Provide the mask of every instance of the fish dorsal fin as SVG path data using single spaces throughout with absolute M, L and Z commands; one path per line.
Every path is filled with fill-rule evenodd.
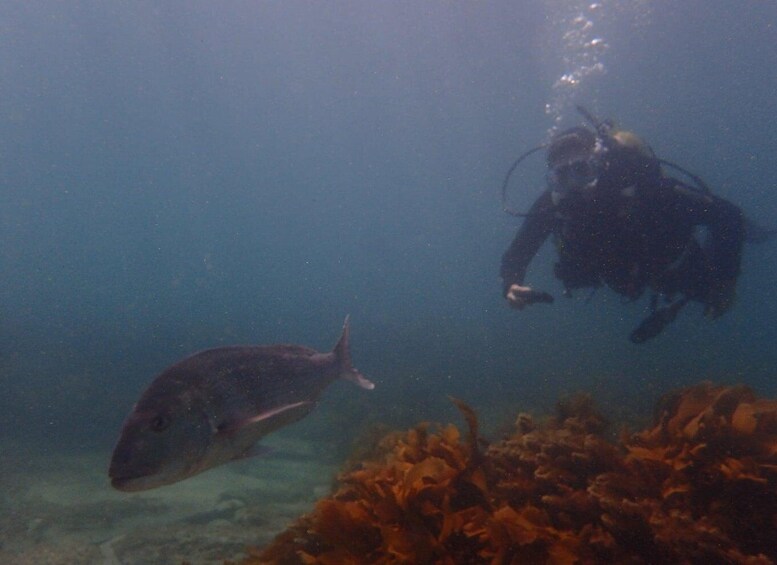
M 222 424 L 217 429 L 218 433 L 232 433 L 251 425 L 274 417 L 288 411 L 312 405 L 312 401 L 302 401 L 294 403 L 279 406 L 250 417 L 235 421 Z

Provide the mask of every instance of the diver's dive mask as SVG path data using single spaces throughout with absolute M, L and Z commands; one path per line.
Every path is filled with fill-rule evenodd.
M 598 179 L 598 160 L 592 156 L 581 156 L 560 162 L 547 169 L 547 183 L 552 192 L 554 203 L 558 203 L 560 199 L 572 193 L 583 193 L 595 187 Z
M 640 157 L 637 164 L 642 173 L 657 183 L 661 173 L 661 165 L 677 170 L 692 181 L 689 188 L 707 196 L 712 192 L 701 178 L 676 164 L 656 156 L 644 142 L 632 133 L 615 129 L 612 121 L 598 119 L 581 106 L 577 108 L 591 127 L 573 127 L 556 135 L 550 142 L 541 144 L 528 150 L 517 158 L 508 171 L 502 184 L 501 195 L 503 210 L 513 216 L 524 217 L 531 214 L 515 210 L 508 205 L 508 194 L 512 175 L 525 160 L 543 149 L 547 149 L 546 163 L 547 167 L 546 180 L 554 205 L 558 205 L 564 197 L 571 194 L 584 195 L 594 195 L 601 173 L 613 177 L 610 152 L 614 149 L 621 153 L 624 148 L 633 156 Z

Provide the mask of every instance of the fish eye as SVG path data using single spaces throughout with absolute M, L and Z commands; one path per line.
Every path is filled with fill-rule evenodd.
M 155 417 L 151 420 L 150 427 L 152 431 L 157 432 L 161 432 L 168 428 L 171 423 L 171 419 L 168 415 L 160 414 Z

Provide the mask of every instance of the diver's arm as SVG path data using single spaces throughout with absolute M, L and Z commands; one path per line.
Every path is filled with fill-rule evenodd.
M 503 281 L 503 293 L 506 297 L 512 285 L 522 285 L 525 277 L 526 272 L 530 263 L 552 231 L 553 223 L 553 205 L 550 191 L 545 191 L 533 204 L 510 246 L 502 257 L 500 275 Z

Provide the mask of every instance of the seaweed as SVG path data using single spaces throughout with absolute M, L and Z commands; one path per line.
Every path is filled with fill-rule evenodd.
M 658 562 L 769 563 L 777 562 L 777 401 L 759 399 L 745 386 L 726 387 L 703 383 L 670 394 L 659 402 L 653 426 L 614 443 L 605 437 L 607 424 L 589 397 L 579 396 L 559 404 L 555 417 L 538 424 L 529 414 L 520 414 L 508 436 L 482 450 L 475 411 L 456 400 L 469 429 L 463 440 L 457 427 L 422 424 L 404 433 L 385 435 L 373 457 L 341 473 L 336 490 L 263 549 L 251 549 L 242 564 L 489 563 L 654 563 Z

